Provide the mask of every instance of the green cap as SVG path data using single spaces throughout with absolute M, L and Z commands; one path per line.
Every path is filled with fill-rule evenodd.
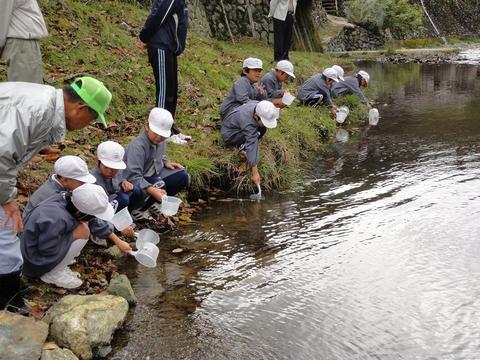
M 98 113 L 99 120 L 103 125 L 106 129 L 107 125 L 105 119 L 104 114 L 108 107 L 111 101 L 112 95 L 103 83 L 94 78 L 86 76 L 75 79 L 71 86 L 74 90 L 87 105 Z

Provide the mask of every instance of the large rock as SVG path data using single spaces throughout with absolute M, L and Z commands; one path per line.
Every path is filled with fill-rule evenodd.
M 126 275 L 122 274 L 122 275 L 113 276 L 107 289 L 110 294 L 119 296 L 127 300 L 129 304 L 137 304 L 137 298 L 135 295 L 129 280 Z
M 85 296 L 75 295 L 70 295 L 64 297 L 58 302 L 50 308 L 43 320 L 50 324 L 50 335 L 59 345 L 71 349 L 81 360 L 88 360 L 97 355 L 105 356 L 111 350 L 110 345 L 114 331 L 121 327 L 124 321 L 128 311 L 128 304 L 126 300 L 121 297 L 110 295 L 89 295 Z
M 48 336 L 48 325 L 41 321 L 4 311 L 0 311 L 0 360 L 38 360 L 41 356 L 43 344 Z
M 57 349 L 48 350 L 44 350 L 42 354 L 42 356 L 40 360 L 78 360 L 78 358 L 73 352 L 68 349 L 55 348 Z

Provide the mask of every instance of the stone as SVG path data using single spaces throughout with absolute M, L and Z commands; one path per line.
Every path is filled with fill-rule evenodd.
M 43 320 L 50 325 L 50 335 L 58 345 L 71 349 L 81 360 L 89 360 L 100 353 L 105 357 L 105 349 L 109 348 L 114 332 L 121 327 L 126 317 L 128 310 L 128 302 L 121 297 L 112 295 L 68 295 L 61 299 L 49 309 Z
M 71 350 L 67 349 L 56 348 L 56 349 L 49 350 L 45 350 L 43 351 L 42 356 L 40 360 L 78 360 L 78 358 Z
M 123 274 L 112 277 L 112 278 L 108 287 L 107 290 L 110 294 L 122 297 L 123 298 L 128 301 L 128 303 L 133 305 L 137 303 L 137 298 L 135 295 L 130 282 L 127 276 Z
M 115 258 L 120 258 L 126 255 L 126 254 L 121 251 L 116 245 L 110 247 L 106 250 L 105 250 L 109 255 Z
M 42 353 L 42 347 L 48 335 L 48 325 L 41 321 L 19 315 L 6 311 L 0 311 L 0 360 L 38 360 Z

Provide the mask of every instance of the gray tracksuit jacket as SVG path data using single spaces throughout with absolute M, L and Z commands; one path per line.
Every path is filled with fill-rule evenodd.
M 263 100 L 267 97 L 260 95 L 254 85 L 248 80 L 246 76 L 241 76 L 234 84 L 229 93 L 224 100 L 221 106 L 220 114 L 222 119 L 226 117 L 232 110 L 242 105 L 251 100 Z
M 354 76 L 345 77 L 344 80 L 333 84 L 332 89 L 332 93 L 334 96 L 345 95 L 355 95 L 359 98 L 362 103 L 367 103 L 368 101 L 361 90 L 358 78 L 354 74 Z
M 50 86 L 23 82 L 1 82 L 0 87 L 0 204 L 4 204 L 15 198 L 17 192 L 16 185 L 16 178 L 19 168 L 25 164 L 41 149 L 47 145 L 63 141 L 66 130 L 65 123 L 63 91 Z
M 331 91 L 327 86 L 323 77 L 320 73 L 312 76 L 303 83 L 300 88 L 298 95 L 298 99 L 303 102 L 309 101 L 316 95 L 322 94 L 324 96 L 323 101 L 325 105 L 329 107 L 333 106 L 333 103 Z
M 96 184 L 102 187 L 110 197 L 110 196 L 122 191 L 121 184 L 126 178 L 125 173 L 121 170 L 117 172 L 116 176 L 109 180 L 104 177 L 100 172 L 98 165 L 91 170 L 91 174 L 96 178 Z
M 246 152 L 248 164 L 252 167 L 258 164 L 259 160 L 259 141 L 258 137 L 259 133 L 259 126 L 254 117 L 255 108 L 259 101 L 250 101 L 247 103 L 238 107 L 226 116 L 221 125 L 221 135 L 226 144 L 237 146 L 244 145 L 244 149 Z
M 50 197 L 34 208 L 25 219 L 24 230 L 20 237 L 21 250 L 24 261 L 23 268 L 23 273 L 31 277 L 37 278 L 48 272 L 61 262 L 66 255 L 73 241 L 72 231 L 79 225 L 79 221 L 74 218 L 66 209 L 67 202 L 62 194 L 58 193 Z
M 272 68 L 269 72 L 262 77 L 261 83 L 265 86 L 266 94 L 267 99 L 277 98 L 280 97 L 282 88 L 282 84 L 277 78 L 275 74 L 277 70 L 273 69 Z

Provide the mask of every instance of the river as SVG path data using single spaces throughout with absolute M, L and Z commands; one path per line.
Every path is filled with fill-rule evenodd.
M 313 174 L 292 192 L 266 195 L 266 200 L 259 202 L 234 200 L 212 201 L 209 208 L 194 217 L 195 223 L 162 239 L 159 266 L 154 270 L 138 267 L 130 258 L 125 266 L 139 300 L 119 338 L 110 359 L 233 359 L 237 360 L 258 359 L 407 359 L 480 359 L 480 287 L 480 67 L 458 63 L 438 65 L 367 63 L 360 65 L 371 73 L 372 95 L 379 101 L 380 121 L 379 126 L 363 129 L 347 142 L 334 144 L 329 152 L 317 160 Z M 170 253 L 178 244 L 189 250 L 177 255 Z

